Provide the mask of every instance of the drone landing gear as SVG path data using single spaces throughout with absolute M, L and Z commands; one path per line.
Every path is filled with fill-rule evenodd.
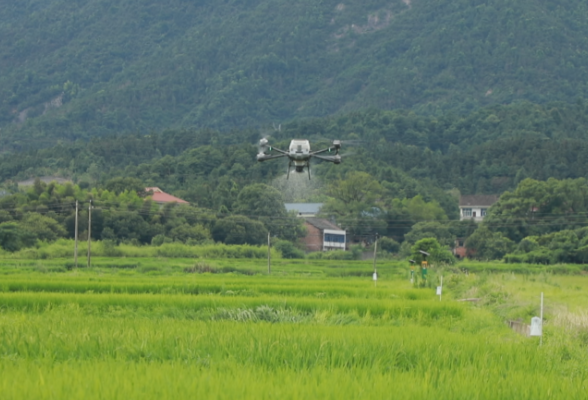
M 309 180 L 311 179 L 311 176 L 310 165 L 311 164 L 307 163 L 307 167 Z

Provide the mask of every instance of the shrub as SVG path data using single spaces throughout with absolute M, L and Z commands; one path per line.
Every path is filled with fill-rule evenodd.
M 295 247 L 295 246 L 292 242 L 284 240 L 279 240 L 274 243 L 274 248 L 281 252 L 283 258 L 290 259 L 301 259 L 306 257 L 303 251 Z

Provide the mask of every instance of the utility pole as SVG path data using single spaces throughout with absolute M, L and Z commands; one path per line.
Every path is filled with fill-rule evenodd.
M 89 209 L 88 238 L 88 246 L 87 263 L 87 267 L 90 268 L 91 266 L 91 218 L 92 200 L 90 199 L 89 205 Z
M 373 276 L 374 284 L 376 287 L 377 283 L 377 272 L 376 268 L 377 252 L 378 235 L 377 232 L 375 236 L 374 251 L 374 256 L 373 267 L 374 271 Z
M 271 248 L 270 233 L 268 230 L 268 275 L 271 274 Z
M 78 266 L 78 200 L 76 200 L 75 207 L 75 236 L 74 257 L 74 261 L 75 267 L 77 270 Z

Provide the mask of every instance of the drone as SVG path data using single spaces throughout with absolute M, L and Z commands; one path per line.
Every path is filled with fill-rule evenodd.
M 315 158 L 337 164 L 341 164 L 341 155 L 338 154 L 341 147 L 341 140 L 334 140 L 330 147 L 316 151 L 311 151 L 309 140 L 303 140 L 297 139 L 291 140 L 288 152 L 268 145 L 268 138 L 262 138 L 259 143 L 259 151 L 257 155 L 257 161 L 262 162 L 268 160 L 285 157 L 289 158 L 287 176 L 287 180 L 293 164 L 297 173 L 303 173 L 306 166 L 310 180 L 310 162 L 311 158 Z M 323 153 L 334 153 L 334 155 L 323 155 Z M 271 154 L 272 150 L 279 154 Z

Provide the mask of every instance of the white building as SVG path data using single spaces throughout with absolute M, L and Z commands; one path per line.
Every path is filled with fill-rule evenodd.
M 471 219 L 477 222 L 482 221 L 485 217 L 489 208 L 495 203 L 496 203 L 499 197 L 498 195 L 466 195 L 464 196 L 460 196 L 459 204 L 460 212 L 460 220 L 469 220 Z

